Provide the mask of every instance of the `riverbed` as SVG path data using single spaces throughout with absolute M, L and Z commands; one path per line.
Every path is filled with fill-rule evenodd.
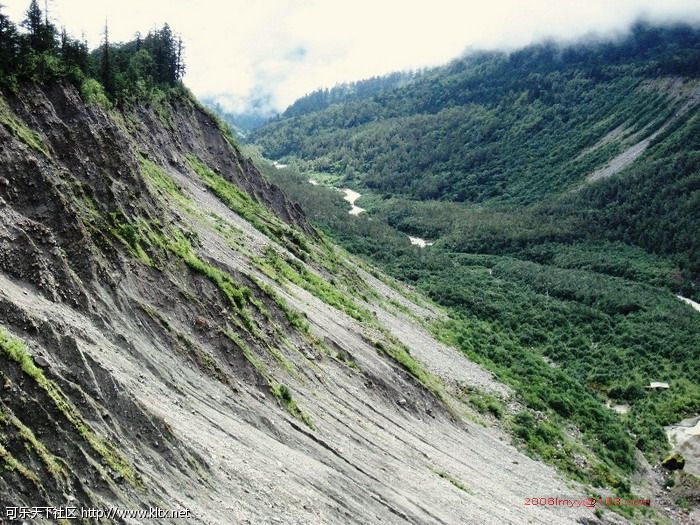
M 355 203 L 362 195 L 358 192 L 349 188 L 337 189 L 344 193 L 344 200 L 350 204 L 351 208 L 348 213 L 353 216 L 357 216 L 366 211 L 365 209 L 358 206 Z M 413 245 L 423 248 L 434 245 L 434 241 L 429 241 L 418 237 L 408 236 L 409 241 Z M 311 185 L 318 186 L 318 182 L 312 179 L 308 179 L 308 181 Z

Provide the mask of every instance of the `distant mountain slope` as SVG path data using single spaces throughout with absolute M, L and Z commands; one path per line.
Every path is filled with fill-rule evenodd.
M 251 107 L 244 111 L 227 111 L 216 99 L 204 97 L 202 101 L 204 105 L 219 116 L 239 137 L 245 137 L 252 131 L 263 125 L 274 116 L 274 112 L 269 108 L 268 101 L 264 100 L 251 103 Z
M 319 89 L 298 99 L 284 111 L 281 117 L 286 118 L 298 117 L 323 110 L 334 104 L 366 99 L 377 96 L 386 91 L 400 87 L 411 81 L 419 73 L 407 72 L 397 72 L 382 76 L 374 77 L 354 82 L 340 84 L 330 89 Z
M 526 204 L 573 187 L 633 144 L 638 143 L 666 125 L 690 118 L 697 112 L 697 95 L 687 84 L 700 74 L 700 31 L 685 26 L 653 27 L 638 23 L 623 41 L 561 46 L 551 43 L 534 45 L 510 54 L 496 52 L 476 53 L 421 75 L 408 84 L 370 97 L 303 112 L 294 111 L 294 105 L 278 120 L 272 121 L 255 132 L 251 138 L 269 158 L 299 158 L 310 168 L 336 173 L 379 192 L 396 194 L 419 199 L 438 199 L 471 202 L 493 201 Z M 695 102 L 679 115 L 690 99 Z M 667 79 L 685 79 L 675 84 Z
M 385 91 L 404 85 L 412 80 L 418 73 L 408 72 L 397 72 L 384 76 L 374 77 L 359 81 L 339 84 L 330 89 L 326 88 L 317 90 L 302 97 L 289 106 L 281 116 L 282 118 L 295 117 L 322 110 L 334 104 L 344 103 L 355 100 L 363 100 L 377 95 Z M 261 127 L 274 118 L 276 113 L 273 109 L 269 94 L 263 94 L 247 101 L 246 109 L 242 111 L 230 111 L 225 109 L 215 97 L 205 97 L 202 102 L 228 124 L 240 137 L 245 138 L 252 132 Z

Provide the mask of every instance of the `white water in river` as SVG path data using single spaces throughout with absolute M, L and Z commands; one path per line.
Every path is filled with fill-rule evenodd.
M 421 238 L 410 236 L 408 236 L 411 244 L 414 245 L 421 247 L 419 248 L 424 248 L 427 246 L 431 246 L 435 243 L 431 241 L 427 241 Z
M 348 213 L 356 216 L 367 210 L 355 205 L 355 202 L 361 197 L 360 193 L 348 188 L 340 189 L 344 194 L 344 200 L 350 204 L 351 208 Z M 435 243 L 432 241 L 427 241 L 421 238 L 410 236 L 408 236 L 411 244 L 424 248 L 428 246 L 431 246 Z M 313 185 L 319 185 L 319 183 L 309 178 L 308 182 Z
M 358 215 L 366 210 L 355 205 L 355 201 L 361 197 L 361 194 L 351 189 L 346 188 L 341 190 L 345 193 L 344 200 L 351 204 L 351 209 L 348 214 L 354 215 Z
M 697 311 L 700 312 L 700 303 L 698 303 L 687 298 L 681 296 L 677 296 L 679 299 L 688 304 Z

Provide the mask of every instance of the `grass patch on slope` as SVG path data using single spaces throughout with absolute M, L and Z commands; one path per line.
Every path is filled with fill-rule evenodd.
M 271 389 L 276 398 L 284 405 L 286 409 L 291 415 L 300 420 L 310 428 L 315 429 L 312 419 L 307 413 L 300 409 L 293 397 L 293 394 L 290 388 L 283 384 L 277 384 Z
M 113 445 L 98 437 L 83 419 L 76 408 L 54 382 L 46 378 L 42 370 L 38 367 L 22 342 L 12 336 L 0 326 L 0 350 L 5 358 L 19 366 L 25 374 L 34 380 L 48 395 L 56 407 L 66 418 L 82 437 L 113 471 L 124 477 L 130 484 L 137 487 L 141 485 L 136 473 L 126 460 Z
M 149 267 L 155 267 L 154 262 L 144 248 L 149 244 L 143 232 L 150 229 L 147 223 L 140 219 L 133 224 L 129 222 L 122 222 L 117 213 L 110 215 L 110 232 L 127 247 L 133 256 Z
M 49 150 L 44 143 L 40 135 L 32 130 L 18 117 L 11 110 L 4 99 L 0 95 L 0 123 L 4 126 L 19 140 L 36 151 L 48 157 L 50 156 Z
M 24 442 L 27 450 L 33 450 L 42 462 L 51 476 L 56 479 L 67 472 L 60 459 L 53 455 L 42 442 L 38 440 L 32 430 L 21 422 L 16 416 L 6 411 L 0 406 L 0 424 L 5 427 L 13 428 L 20 435 Z
M 37 488 L 41 487 L 41 482 L 37 475 L 24 465 L 16 458 L 0 443 L 0 459 L 3 471 L 8 472 L 13 472 L 15 471 L 25 478 L 31 481 Z
M 377 351 L 385 354 L 389 356 L 421 383 L 441 401 L 445 401 L 445 397 L 442 389 L 440 380 L 425 370 L 421 364 L 411 356 L 407 347 L 397 341 L 385 342 L 379 341 L 375 341 L 373 345 Z
M 309 428 L 314 429 L 313 422 L 308 414 L 301 409 L 293 398 L 291 390 L 285 385 L 278 382 L 272 375 L 263 361 L 259 358 L 239 335 L 229 331 L 223 332 L 241 351 L 246 359 L 256 371 L 265 381 L 274 397 L 278 400 L 291 415 L 306 424 Z
M 367 310 L 357 305 L 344 292 L 307 269 L 304 265 L 290 259 L 285 259 L 276 252 L 272 247 L 267 247 L 263 260 L 259 261 L 261 268 L 271 278 L 279 282 L 284 278 L 309 292 L 328 305 L 344 312 L 358 321 L 369 321 L 374 318 Z
M 192 205 L 192 200 L 184 195 L 182 189 L 163 168 L 146 158 L 141 156 L 140 161 L 141 172 L 145 179 L 151 183 L 156 188 L 173 199 L 178 203 L 188 208 Z
M 246 220 L 262 233 L 278 241 L 297 255 L 301 253 L 310 254 L 311 250 L 304 235 L 294 229 L 275 216 L 261 204 L 252 199 L 249 195 L 212 170 L 204 163 L 192 155 L 188 155 L 187 160 L 191 168 L 195 171 L 211 191 L 228 207 Z

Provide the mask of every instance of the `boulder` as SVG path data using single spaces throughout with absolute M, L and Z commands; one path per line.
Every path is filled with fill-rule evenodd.
M 34 357 L 34 361 L 36 365 L 42 368 L 48 368 L 52 365 L 51 364 L 46 358 L 41 355 L 38 355 Z
M 676 470 L 682 470 L 685 465 L 685 461 L 684 457 L 680 454 L 676 452 L 671 454 L 662 461 L 662 465 L 665 469 L 673 471 Z

